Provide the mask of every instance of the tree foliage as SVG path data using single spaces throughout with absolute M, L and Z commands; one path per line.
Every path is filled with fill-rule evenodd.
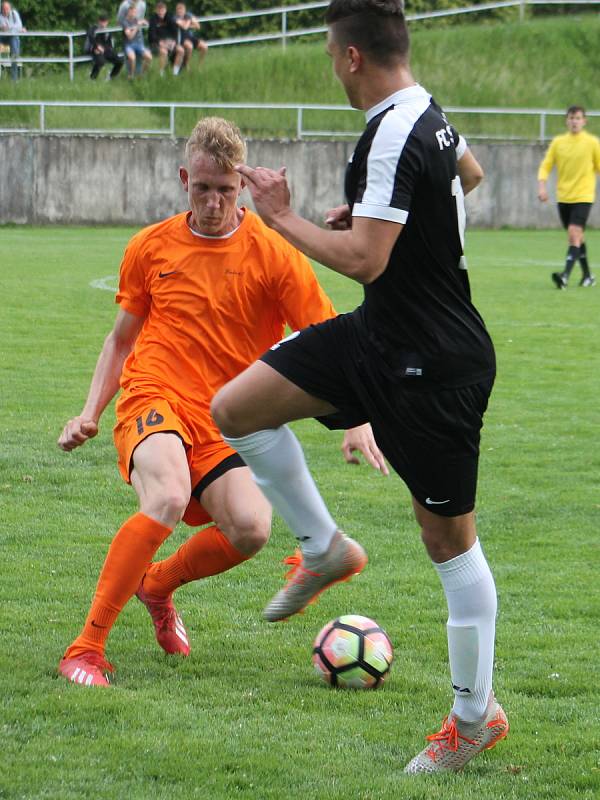
M 72 31 L 85 29 L 96 20 L 99 12 L 106 12 L 114 23 L 120 0 L 14 0 L 13 5 L 20 13 L 26 26 L 30 31 L 41 30 L 61 30 Z M 245 18 L 204 23 L 202 36 L 211 39 L 266 33 L 277 33 L 281 28 L 281 14 L 271 14 Z M 299 0 L 188 0 L 188 9 L 200 16 L 208 16 L 297 5 Z M 406 0 L 406 14 L 412 14 L 481 4 L 487 0 Z M 288 13 L 287 22 L 288 31 L 324 25 L 325 7 Z M 472 18 L 478 21 L 487 18 L 501 18 L 515 12 L 511 9 L 499 9 L 482 12 Z M 436 19 L 432 24 L 443 24 L 464 23 L 466 18 L 461 15 L 452 17 Z M 46 45 L 43 40 L 28 41 L 28 49 Z M 152 12 L 154 0 L 148 0 L 148 13 Z M 175 0 L 167 0 L 170 8 L 174 8 Z M 556 10 L 567 11 L 569 7 L 557 6 Z
M 95 20 L 100 11 L 107 12 L 114 22 L 120 0 L 14 0 L 13 5 L 20 13 L 28 30 L 83 30 Z M 248 35 L 254 33 L 277 32 L 281 25 L 281 14 L 272 14 L 235 20 L 225 20 L 205 24 L 205 34 L 207 38 L 215 38 Z M 300 0 L 188 0 L 188 9 L 200 16 L 207 16 L 298 5 Z M 407 14 L 480 4 L 486 0 L 406 0 L 406 10 Z M 324 7 L 289 13 L 287 23 L 290 30 L 324 25 Z M 153 0 L 149 0 L 148 4 L 149 14 L 153 6 Z M 168 0 L 169 7 L 174 8 L 175 0 Z

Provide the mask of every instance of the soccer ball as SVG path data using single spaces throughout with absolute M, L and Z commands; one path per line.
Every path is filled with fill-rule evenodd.
M 379 687 L 384 681 L 390 669 L 393 658 L 393 650 L 391 642 L 384 630 L 374 620 L 358 615 L 344 615 L 328 623 L 321 629 L 314 642 L 312 659 L 316 671 L 325 682 L 335 687 L 363 689 Z

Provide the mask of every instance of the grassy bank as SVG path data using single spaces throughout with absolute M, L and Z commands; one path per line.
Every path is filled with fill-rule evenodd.
M 592 109 L 600 109 L 600 84 L 597 79 L 600 62 L 600 17 L 594 13 L 580 16 L 540 18 L 524 22 L 500 22 L 428 29 L 412 26 L 413 65 L 415 76 L 444 106 L 479 106 L 563 108 L 576 101 Z M 279 44 L 213 48 L 202 70 L 196 68 L 178 78 L 158 76 L 157 64 L 145 79 L 130 83 L 123 77 L 112 83 L 88 80 L 88 66 L 77 67 L 76 80 L 70 83 L 65 66 L 51 76 L 39 77 L 41 67 L 32 67 L 32 77 L 14 85 L 3 75 L 0 85 L 0 99 L 213 102 L 296 102 L 346 104 L 345 95 L 333 76 L 322 37 L 317 41 L 291 43 L 284 52 Z M 152 111 L 110 111 L 99 121 L 97 111 L 48 111 L 47 126 L 114 127 L 165 127 L 166 114 Z M 237 121 L 249 136 L 293 136 L 295 132 L 295 112 L 226 112 Z M 454 116 L 455 123 L 468 134 L 487 132 L 536 138 L 538 121 L 519 119 L 479 118 Z M 361 130 L 362 114 L 335 115 L 314 112 L 307 115 L 305 126 L 313 128 L 326 127 L 338 130 Z M 0 109 L 0 126 L 35 120 L 35 113 L 27 110 Z M 192 112 L 178 116 L 178 134 L 186 135 L 198 112 Z M 552 134 L 562 129 L 562 118 L 549 122 L 548 131 Z

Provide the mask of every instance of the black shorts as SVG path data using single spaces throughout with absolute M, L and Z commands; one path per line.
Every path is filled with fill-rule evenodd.
M 330 429 L 346 429 L 369 421 L 379 446 L 392 467 L 404 481 L 415 498 L 422 506 L 441 516 L 451 517 L 471 512 L 475 506 L 481 425 L 493 384 L 493 376 L 477 384 L 456 388 L 438 388 L 425 391 L 416 390 L 410 379 L 393 377 L 380 368 L 364 346 L 364 338 L 349 313 L 308 328 L 283 340 L 262 356 L 261 360 L 308 393 L 332 404 L 339 412 L 317 419 Z
M 180 37 L 180 44 L 184 44 L 185 41 L 190 41 L 195 49 L 198 42 L 198 37 L 194 34 L 189 31 L 183 31 L 182 29 Z
M 191 494 L 199 501 L 204 490 L 216 480 L 229 471 L 233 469 L 247 466 L 237 452 L 226 457 L 203 477 L 192 490 Z
M 592 203 L 558 203 L 558 209 L 560 218 L 564 228 L 567 229 L 569 225 L 576 225 L 585 229 L 588 218 L 592 207 Z

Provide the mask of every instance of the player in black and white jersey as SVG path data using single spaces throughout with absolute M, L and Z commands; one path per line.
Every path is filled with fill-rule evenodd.
M 471 301 L 463 247 L 465 213 L 463 194 L 474 188 L 484 175 L 478 163 L 431 96 L 415 82 L 409 67 L 409 40 L 400 0 L 332 0 L 327 10 L 328 48 L 335 71 L 353 106 L 366 111 L 367 125 L 348 166 L 345 187 L 348 203 L 327 213 L 328 230 L 314 225 L 291 211 L 285 172 L 240 166 L 261 217 L 271 226 L 310 257 L 364 285 L 364 302 L 353 312 L 305 330 L 281 342 L 216 395 L 211 408 L 222 433 L 250 467 L 257 483 L 299 539 L 302 555 L 286 587 L 274 597 L 263 613 L 269 621 L 284 619 L 301 610 L 326 587 L 363 569 L 367 557 L 360 545 L 339 531 L 323 502 L 306 467 L 300 446 L 285 423 L 313 415 L 330 428 L 347 427 L 369 420 L 383 454 L 409 487 L 422 537 L 445 591 L 449 612 L 447 630 L 454 705 L 439 731 L 405 769 L 410 773 L 456 770 L 506 735 L 509 724 L 492 691 L 496 598 L 495 584 L 477 537 L 474 512 L 481 424 L 495 375 L 494 349 L 481 317 Z M 379 454 L 370 456 L 385 471 Z

